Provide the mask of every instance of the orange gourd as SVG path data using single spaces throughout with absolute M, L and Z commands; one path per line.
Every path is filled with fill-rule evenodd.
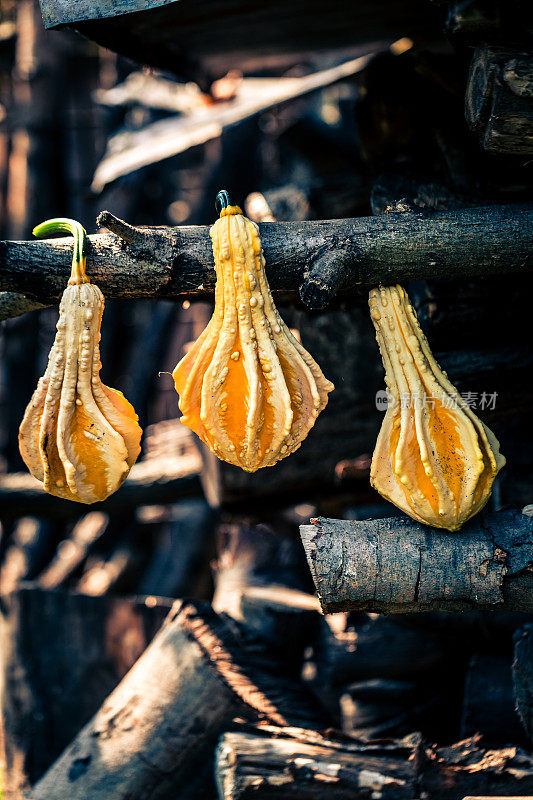
M 376 288 L 370 292 L 369 303 L 386 374 L 385 378 L 390 400 L 374 451 L 371 468 L 371 484 L 385 497 L 413 518 L 425 524 L 454 531 L 483 507 L 489 498 L 494 479 L 505 463 L 495 436 L 471 410 L 436 362 L 405 291 L 401 286 Z
M 239 207 L 230 204 L 227 192 L 220 192 L 217 198 L 221 215 L 210 230 L 217 278 L 214 313 L 207 327 L 173 372 L 176 391 L 180 394 L 179 407 L 183 414 L 181 421 L 195 432 L 219 458 L 250 472 L 273 464 L 289 455 L 299 447 L 327 402 L 328 394 L 335 387 L 324 376 L 320 368 L 283 322 L 274 304 L 265 272 L 265 261 L 257 225 L 245 217 Z
M 78 222 L 66 219 L 52 219 L 36 227 L 33 234 L 41 237 L 57 232 L 67 232 L 75 235 L 71 277 L 62 297 L 56 335 L 46 370 L 26 410 L 19 432 L 20 453 L 33 476 L 42 482 L 47 493 L 88 504 L 104 499 L 119 488 L 139 454 L 142 431 L 138 424 L 138 418 L 133 408 L 120 392 L 104 385 L 99 376 L 101 366 L 99 350 L 100 330 L 105 298 L 99 288 L 90 283 L 85 271 L 86 260 L 85 253 L 86 232 Z

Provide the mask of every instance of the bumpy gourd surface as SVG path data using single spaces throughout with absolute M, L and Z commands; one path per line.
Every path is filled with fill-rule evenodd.
M 179 407 L 183 414 L 181 421 L 195 432 L 219 458 L 249 471 L 272 465 L 298 448 L 327 402 L 328 394 L 334 387 L 324 376 L 318 365 L 285 325 L 275 307 L 265 274 L 265 262 L 257 226 L 245 217 L 238 206 L 226 206 L 211 231 L 217 280 L 214 313 L 206 329 L 174 370 L 175 387 L 180 396 Z
M 398 286 L 371 290 L 369 303 L 386 374 L 385 379 L 391 399 L 378 438 L 371 465 L 371 483 L 381 494 L 419 522 L 454 531 L 483 507 L 489 498 L 494 478 L 505 463 L 495 436 L 474 414 L 437 364 L 404 289 Z
M 46 369 L 26 410 L 19 432 L 20 453 L 33 476 L 42 481 L 47 492 L 66 499 L 89 503 L 104 499 L 119 488 L 140 453 L 141 431 L 134 409 L 121 393 L 102 384 L 99 375 L 101 367 L 99 351 L 100 329 L 104 300 L 101 290 L 87 281 L 82 269 L 81 278 L 72 278 L 62 297 L 57 332 Z

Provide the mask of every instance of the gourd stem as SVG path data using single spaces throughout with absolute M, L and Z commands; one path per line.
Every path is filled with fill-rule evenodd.
M 223 209 L 227 208 L 229 206 L 233 205 L 230 199 L 229 194 L 227 190 L 220 190 L 216 197 L 215 203 L 215 207 L 218 213 L 221 213 Z
M 71 275 L 69 280 L 69 284 L 78 284 L 90 282 L 85 273 L 86 263 L 86 251 L 87 237 L 86 232 L 82 225 L 75 220 L 67 218 L 54 218 L 37 225 L 33 230 L 33 235 L 39 238 L 44 238 L 52 235 L 56 233 L 70 233 L 74 238 L 74 244 Z

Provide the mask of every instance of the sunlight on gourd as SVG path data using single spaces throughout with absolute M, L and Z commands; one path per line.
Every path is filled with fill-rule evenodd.
M 142 432 L 134 409 L 121 392 L 105 386 L 99 376 L 101 366 L 99 349 L 100 329 L 105 299 L 99 288 L 91 284 L 85 273 L 85 254 L 86 232 L 78 222 L 66 219 L 52 219 L 36 227 L 32 233 L 40 238 L 59 232 L 71 233 L 75 238 L 71 277 L 61 299 L 56 337 L 50 354 L 47 368 L 26 410 L 19 432 L 20 452 L 32 475 L 42 482 L 46 491 L 62 498 L 87 503 L 103 500 L 119 488 L 139 455 Z
M 272 465 L 297 450 L 326 404 L 334 385 L 325 378 L 320 368 L 283 322 L 274 304 L 265 273 L 265 262 L 257 225 L 244 216 L 240 208 L 230 204 L 226 191 L 216 196 L 220 216 L 211 229 L 216 274 L 215 309 L 209 324 L 191 349 L 179 363 L 173 373 L 183 423 L 193 430 L 219 458 L 250 472 Z
M 505 463 L 495 436 L 475 415 L 435 361 L 405 290 L 400 286 L 374 289 L 370 292 L 369 303 L 386 374 L 385 379 L 389 395 L 389 403 L 376 444 L 371 467 L 371 483 L 376 490 L 414 519 L 425 524 L 454 531 L 483 507 L 489 498 L 494 478 Z

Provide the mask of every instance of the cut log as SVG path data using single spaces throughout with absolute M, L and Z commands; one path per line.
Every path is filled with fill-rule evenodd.
M 474 52 L 469 73 L 465 99 L 465 113 L 468 124 L 477 134 L 483 148 L 488 152 L 512 154 L 525 156 L 533 154 L 533 57 L 531 53 L 499 47 L 481 46 Z
M 178 601 L 153 642 L 92 719 L 34 788 L 31 800 L 118 800 L 127 796 L 129 800 L 159 800 L 177 795 L 182 800 L 208 795 L 212 786 L 212 757 L 216 739 L 236 715 L 284 726 L 322 727 L 325 723 L 301 685 L 284 678 L 277 662 L 265 654 L 257 640 L 230 618 L 217 615 L 207 604 Z
M 480 736 L 441 748 L 425 745 L 419 736 L 413 735 L 401 740 L 386 739 L 379 742 L 365 744 L 331 736 L 325 738 L 311 731 L 282 729 L 271 726 L 258 727 L 243 726 L 242 730 L 226 733 L 219 741 L 216 756 L 216 775 L 220 800 L 276 799 L 281 800 L 321 800 L 329 796 L 345 800 L 361 800 L 373 797 L 401 799 L 425 797 L 429 800 L 461 800 L 465 795 L 512 796 L 526 798 L 533 790 L 533 760 L 529 754 L 515 747 L 492 750 L 480 746 Z
M 519 796 L 524 800 L 533 794 L 533 758 L 530 753 L 514 746 L 509 746 L 499 749 L 487 749 L 483 744 L 480 736 L 475 736 L 447 747 L 431 747 L 426 749 L 421 765 L 418 785 L 421 797 L 427 797 L 431 800 L 460 800 L 466 796 Z
M 359 288 L 426 278 L 450 279 L 531 271 L 530 251 L 533 240 L 533 207 L 527 204 L 441 211 L 428 214 L 395 214 L 351 219 L 289 223 L 263 223 L 259 226 L 266 259 L 268 278 L 272 289 L 295 293 L 311 273 L 314 285 L 320 284 L 321 305 L 337 291 L 344 300 L 353 297 Z M 172 298 L 211 295 L 215 281 L 209 226 L 170 228 L 134 228 L 103 211 L 98 222 L 115 233 L 88 237 L 88 274 L 108 298 Z M 62 239 L 27 242 L 0 242 L 0 289 L 23 294 L 44 304 L 57 303 L 68 280 L 72 245 Z M 338 262 L 344 272 L 340 281 L 327 262 L 322 278 L 313 268 L 318 259 L 340 250 L 345 254 Z
M 217 747 L 215 771 L 220 800 L 258 800 L 274 798 L 278 800 L 323 800 L 326 796 L 338 800 L 365 800 L 370 797 L 378 797 L 382 800 L 411 800 L 418 796 L 416 789 L 416 768 L 413 756 L 417 746 L 387 745 L 365 745 L 323 738 L 309 731 L 294 731 L 270 728 L 270 737 L 259 729 L 254 732 L 229 732 L 222 736 Z
M 417 611 L 463 611 L 475 608 L 493 608 L 514 611 L 533 611 L 533 518 L 516 510 L 506 510 L 472 519 L 459 533 L 453 534 L 418 524 L 406 517 L 355 522 L 319 518 L 299 528 L 310 568 L 324 612 L 360 610 L 394 613 Z
M 171 607 L 171 601 L 154 599 L 91 598 L 82 595 L 40 589 L 31 584 L 24 584 L 9 599 L 1 630 L 2 684 L 2 718 L 5 768 L 3 789 L 7 800 L 20 800 L 22 791 L 39 778 L 92 715 L 143 651 L 158 630 Z
M 513 679 L 517 710 L 525 730 L 533 744 L 533 624 L 529 624 L 517 631 L 515 635 L 514 660 L 512 666 Z
M 431 741 L 455 736 L 458 729 L 464 684 L 464 642 L 458 636 L 439 630 L 438 624 L 431 625 L 436 614 L 388 616 L 384 615 L 351 613 L 329 615 L 303 673 L 317 697 L 326 708 L 338 708 L 340 725 L 345 733 L 360 738 L 378 738 L 403 735 L 413 730 L 419 731 Z M 428 622 L 419 629 L 412 623 L 422 616 Z

